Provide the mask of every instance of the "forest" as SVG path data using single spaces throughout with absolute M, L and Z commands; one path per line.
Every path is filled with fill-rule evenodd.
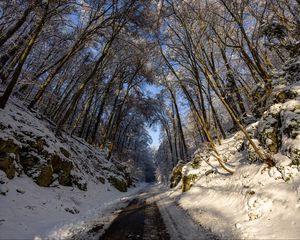
M 79 139 L 102 153 L 104 161 L 125 164 L 132 172 L 134 180 L 156 181 L 176 188 L 180 180 L 183 192 L 189 190 L 199 177 L 198 173 L 186 175 L 182 169 L 187 169 L 190 163 L 196 165 L 203 161 L 213 165 L 212 172 L 206 171 L 205 175 L 216 174 L 217 168 L 227 176 L 235 176 L 240 166 L 234 163 L 235 157 L 224 154 L 228 140 L 237 134 L 242 142 L 238 151 L 246 151 L 245 161 L 259 163 L 267 169 L 277 169 L 283 176 L 284 181 L 288 181 L 284 171 L 278 165 L 278 154 L 284 155 L 299 172 L 300 152 L 299 142 L 300 124 L 299 110 L 300 48 L 300 0 L 294 0 L 9 0 L 0 1 L 0 107 L 1 131 L 8 131 L 6 113 L 13 112 L 22 105 L 23 112 L 37 116 L 51 127 L 55 138 Z M 9 135 L 0 134 L 0 157 L 8 152 L 4 140 Z M 159 145 L 153 148 L 149 129 L 156 131 L 159 136 Z M 54 180 L 51 174 L 51 181 L 37 180 L 41 186 L 49 186 Z M 7 173 L 9 167 L 0 163 L 0 169 Z M 259 122 L 256 131 L 249 128 Z M 68 178 L 66 186 L 72 183 Z M 52 157 L 53 174 L 55 169 Z M 27 174 L 26 166 L 21 164 Z M 17 104 L 14 108 L 8 104 Z
M 57 124 L 57 132 L 68 129 L 69 133 L 83 138 L 88 142 L 103 147 L 109 145 L 110 155 L 114 152 L 132 154 L 146 147 L 150 140 L 145 129 L 145 124 L 160 123 L 163 133 L 163 143 L 160 150 L 167 149 L 170 164 L 174 167 L 179 160 L 187 159 L 191 154 L 191 149 L 206 141 L 214 151 L 218 161 L 223 164 L 215 147 L 215 139 L 225 139 L 227 131 L 242 130 L 259 156 L 272 165 L 272 160 L 260 152 L 247 134 L 244 127 L 249 118 L 261 116 L 271 89 L 272 70 L 280 68 L 290 55 L 297 53 L 300 47 L 299 36 L 298 1 L 204 1 L 134 1 L 16 1 L 6 1 L 2 4 L 0 45 L 1 49 L 1 82 L 5 87 L 0 100 L 0 105 L 3 109 L 13 92 L 28 104 L 28 109 L 37 109 Z M 147 85 L 158 85 L 162 91 L 154 98 L 146 97 Z M 184 102 L 184 110 L 180 109 L 180 102 Z

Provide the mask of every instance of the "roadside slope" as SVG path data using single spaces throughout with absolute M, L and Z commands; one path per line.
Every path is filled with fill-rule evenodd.
M 28 111 L 20 101 L 13 99 L 4 110 L 0 110 L 0 204 L 1 208 L 0 225 L 0 239 L 17 239 L 32 238 L 37 235 L 44 236 L 52 232 L 62 238 L 63 234 L 72 235 L 75 227 L 83 223 L 85 218 L 93 219 L 104 209 L 117 202 L 123 197 L 139 189 L 132 189 L 127 193 L 128 188 L 133 187 L 134 183 L 127 170 L 127 166 L 114 160 L 110 161 L 106 160 L 107 153 L 87 143 L 83 140 L 63 133 L 59 136 L 54 135 L 55 125 L 48 119 L 39 114 Z M 54 232 L 55 229 L 59 229 L 69 222 L 70 227 L 65 227 L 65 233 Z

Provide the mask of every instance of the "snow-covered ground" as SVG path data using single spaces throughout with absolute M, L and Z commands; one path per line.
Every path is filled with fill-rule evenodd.
M 247 239 L 300 239 L 300 178 L 299 174 L 287 183 L 282 178 L 270 177 L 272 170 L 264 170 L 264 166 L 251 165 L 239 168 L 233 176 L 216 176 L 212 174 L 208 176 L 202 176 L 188 192 L 173 191 L 169 191 L 168 195 L 169 201 L 173 201 L 188 212 L 188 213 L 194 220 L 221 237 L 226 239 L 230 238 Z
M 218 148 L 223 157 L 227 154 L 229 157 L 227 164 L 235 167 L 235 173 L 231 175 L 222 170 L 214 158 L 210 156 L 205 160 L 195 163 L 191 162 L 183 166 L 182 172 L 185 176 L 190 177 L 191 189 L 182 193 L 182 187 L 183 183 L 182 180 L 175 189 L 167 191 L 165 194 L 168 200 L 174 202 L 187 211 L 190 216 L 197 222 L 222 238 L 255 239 L 300 239 L 300 166 L 292 163 L 291 159 L 278 152 L 274 157 L 276 164 L 273 168 L 261 163 L 262 162 L 252 163 L 248 162 L 245 151 L 238 151 L 233 149 L 239 146 L 237 134 L 232 137 L 223 141 Z
M 76 188 L 64 187 L 63 186 L 50 188 L 41 187 L 35 184 L 32 179 L 26 176 L 18 177 L 11 180 L 8 180 L 1 170 L 1 181 L 5 181 L 5 184 L 0 184 L 1 192 L 6 192 L 6 195 L 0 195 L 0 239 L 38 239 L 42 238 L 63 239 L 68 239 L 82 232 L 86 233 L 90 228 L 111 222 L 110 216 L 113 211 L 126 205 L 126 200 L 145 187 L 145 184 L 141 184 L 125 193 L 120 192 L 114 188 L 108 183 L 101 185 L 92 184 L 88 186 L 88 191 L 82 191 Z

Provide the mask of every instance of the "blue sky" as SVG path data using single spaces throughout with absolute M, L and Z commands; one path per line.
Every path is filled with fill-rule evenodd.
M 151 137 L 153 142 L 152 143 L 150 146 L 153 148 L 157 149 L 159 147 L 160 143 L 159 135 L 160 135 L 159 127 L 157 126 L 158 127 L 153 127 L 149 128 L 149 127 L 146 128 L 148 132 Z
M 151 147 L 156 149 L 159 147 L 160 143 L 160 126 L 158 125 L 157 125 L 150 127 L 146 127 L 146 131 L 147 130 L 149 134 L 152 139 L 152 144 L 150 145 Z M 158 93 L 159 93 L 161 89 L 162 88 L 155 85 L 146 84 L 145 89 L 149 95 L 149 96 L 153 97 Z

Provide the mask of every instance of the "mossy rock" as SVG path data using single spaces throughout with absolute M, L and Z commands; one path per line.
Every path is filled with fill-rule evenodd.
M 69 161 L 64 161 L 66 160 L 61 159 L 61 157 L 57 155 L 53 155 L 51 159 L 51 163 L 53 170 L 53 172 L 59 175 L 59 176 L 58 180 L 60 185 L 67 186 L 72 186 L 72 182 L 71 171 L 73 168 L 73 163 Z
M 30 171 L 35 168 L 40 161 L 40 159 L 36 156 L 33 155 L 28 152 L 26 152 L 22 151 L 20 154 L 20 163 L 23 168 L 23 169 L 26 174 Z
M 268 150 L 272 153 L 277 153 L 281 145 L 280 134 L 281 121 L 280 116 L 280 112 L 276 112 L 275 114 L 269 113 L 265 114 L 264 116 L 260 121 L 258 125 L 258 136 L 260 141 L 264 146 L 268 148 Z
M 55 154 L 51 156 L 51 162 L 54 174 L 55 173 L 59 173 L 60 169 L 61 171 L 62 165 L 62 160 L 60 156 Z
M 132 178 L 130 173 L 126 172 L 124 174 L 125 181 L 126 179 L 127 187 L 133 186 L 134 185 L 134 181 L 133 178 Z
M 278 103 L 284 103 L 285 101 L 289 99 L 293 99 L 297 97 L 297 92 L 293 91 L 290 89 L 286 89 L 282 91 L 281 91 L 275 95 L 275 102 Z
M 53 168 L 54 173 L 60 173 L 58 172 L 62 171 L 66 173 L 70 173 L 73 168 L 73 163 L 70 161 L 63 160 L 60 156 L 56 155 L 52 155 L 51 159 L 51 163 Z
M 198 176 L 195 174 L 189 174 L 191 175 L 183 176 L 182 179 L 182 191 L 185 192 L 189 190 L 190 190 L 190 189 L 195 181 L 197 180 Z
M 297 105 L 295 109 L 283 111 L 281 118 L 282 122 L 283 134 L 289 137 L 289 138 L 296 139 L 300 133 L 300 121 L 299 117 L 300 113 L 300 104 L 298 105 Z
M 0 169 L 5 172 L 6 176 L 10 179 L 14 178 L 16 171 L 14 163 L 14 160 L 17 160 L 19 157 L 20 151 L 20 147 L 16 144 L 10 139 L 6 140 L 0 139 Z
M 119 179 L 115 177 L 112 176 L 108 178 L 108 180 L 113 187 L 114 187 L 121 192 L 127 192 L 127 186 L 126 182 Z
M 37 177 L 36 182 L 39 186 L 45 187 L 49 187 L 53 180 L 53 175 L 52 177 L 53 171 L 52 166 L 50 165 L 46 165 L 41 167 L 39 176 Z
M 293 149 L 291 149 L 291 153 L 290 154 L 292 161 L 292 165 L 298 165 L 299 167 L 300 163 L 300 147 L 299 149 L 295 148 Z
M 18 156 L 20 151 L 20 147 L 16 144 L 11 139 L 7 140 L 0 139 L 0 153 L 12 153 L 16 155 L 17 156 Z
M 173 188 L 177 186 L 180 181 L 182 177 L 182 169 L 184 165 L 183 163 L 179 162 L 174 168 L 172 172 L 170 181 L 171 183 L 170 182 L 170 187 Z
M 4 171 L 7 177 L 7 178 L 11 179 L 14 178 L 16 171 L 14 164 L 14 159 L 9 156 L 1 156 L 0 154 L 0 170 Z
M 76 175 L 71 175 L 71 180 L 72 184 L 73 184 L 78 187 L 78 189 L 82 190 L 83 191 L 87 191 L 87 183 L 83 181 L 84 180 L 80 177 Z
M 99 177 L 97 178 L 99 181 L 100 182 L 103 184 L 105 184 L 105 178 L 103 177 Z
M 14 143 L 12 139 L 6 140 L 0 139 L 0 170 L 4 171 L 7 177 L 10 179 L 14 178 L 16 171 L 14 163 L 14 160 L 19 158 L 20 148 L 19 146 Z
M 191 166 L 195 169 L 199 168 L 200 164 L 200 161 L 196 159 L 191 162 Z
M 36 151 L 40 153 L 41 152 L 43 151 L 45 146 L 46 146 L 46 140 L 41 137 L 37 137 L 36 140 L 32 146 Z
M 71 175 L 69 174 L 64 174 L 64 173 L 60 175 L 58 179 L 59 184 L 63 186 L 72 186 L 72 182 Z

